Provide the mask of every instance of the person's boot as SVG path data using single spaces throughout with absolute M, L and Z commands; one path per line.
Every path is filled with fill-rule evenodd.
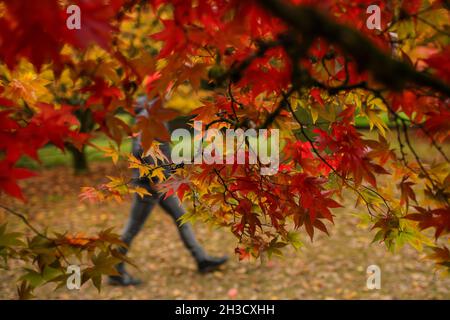
M 226 263 L 228 259 L 228 256 L 219 257 L 215 257 L 207 256 L 205 258 L 197 262 L 198 267 L 198 271 L 203 274 L 215 271 L 216 270 L 222 265 Z
M 115 275 L 111 276 L 108 277 L 108 284 L 115 286 L 136 286 L 142 284 L 142 282 L 140 279 L 132 277 L 125 269 L 124 264 L 120 263 L 116 268 L 119 273 L 119 275 Z

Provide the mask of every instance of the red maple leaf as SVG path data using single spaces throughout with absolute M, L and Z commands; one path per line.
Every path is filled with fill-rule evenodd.
M 4 160 L 0 162 L 0 192 L 2 191 L 11 196 L 25 201 L 25 199 L 21 190 L 17 183 L 17 180 L 25 179 L 37 175 L 25 168 L 18 168 L 14 167 L 14 164 L 8 161 Z
M 419 227 L 423 230 L 429 228 L 435 228 L 435 238 L 437 239 L 442 233 L 446 233 L 450 232 L 450 207 L 446 207 L 434 209 L 426 209 L 416 206 L 415 205 L 415 209 L 419 212 L 411 214 L 405 216 L 406 219 L 414 220 L 419 222 Z

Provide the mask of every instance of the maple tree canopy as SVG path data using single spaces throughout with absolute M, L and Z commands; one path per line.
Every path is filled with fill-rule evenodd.
M 161 184 L 167 194 L 175 193 L 191 207 L 184 220 L 198 219 L 229 228 L 238 237 L 236 252 L 241 259 L 281 253 L 285 245 L 301 246 L 299 233 L 305 232 L 312 240 L 317 230 L 326 233 L 338 216 L 332 210 L 355 200 L 363 219 L 374 231 L 374 241 L 383 242 L 392 252 L 406 243 L 421 251 L 424 246 L 430 250 L 428 256 L 446 271 L 450 269 L 450 252 L 445 244 L 450 230 L 450 182 L 449 159 L 446 152 L 450 129 L 450 22 L 448 1 L 434 0 L 387 1 L 301 0 L 42 0 L 38 1 L 2 0 L 0 6 L 0 204 L 7 214 L 20 217 L 36 234 L 26 245 L 19 235 L 0 224 L 0 256 L 36 262 L 36 271 L 26 273 L 19 288 L 21 297 L 30 297 L 33 288 L 49 281 L 64 281 L 66 258 L 80 250 L 90 250 L 91 267 L 84 271 L 83 282 L 91 279 L 97 287 L 101 285 L 101 275 L 114 273 L 113 264 L 125 258 L 115 249 L 121 242 L 109 229 L 94 237 L 82 235 L 49 235 L 34 228 L 20 211 L 20 205 L 10 205 L 13 198 L 26 201 L 18 182 L 36 174 L 16 164 L 24 156 L 38 160 L 38 150 L 50 143 L 63 150 L 69 146 L 81 149 L 101 132 L 115 143 L 103 150 L 117 162 L 121 141 L 141 132 L 142 148 L 152 157 L 163 159 L 157 143 L 171 138 L 164 123 L 182 115 L 203 123 L 206 129 L 278 129 L 280 137 L 280 161 L 278 174 L 261 175 L 261 163 L 236 165 L 202 163 L 173 166 L 174 174 Z M 110 177 L 110 181 L 100 186 L 86 186 L 80 197 L 92 200 L 122 197 L 130 192 L 146 193 L 118 177 Z M 138 117 L 131 126 L 120 116 L 125 113 L 135 116 L 135 100 L 142 95 L 158 101 L 148 112 L 148 117 Z M 128 155 L 129 167 L 140 169 L 141 175 L 163 179 L 166 167 L 145 165 Z M 367 29 L 368 5 L 380 6 L 380 29 Z M 71 14 L 65 10 L 72 3 L 80 7 L 80 29 L 69 29 L 66 23 Z M 414 142 L 418 138 L 427 140 L 429 153 L 438 155 L 433 162 L 416 150 Z M 366 119 L 371 129 L 370 135 L 357 131 L 355 117 Z M 19 252 L 22 246 L 29 248 L 45 246 L 47 251 L 31 249 Z

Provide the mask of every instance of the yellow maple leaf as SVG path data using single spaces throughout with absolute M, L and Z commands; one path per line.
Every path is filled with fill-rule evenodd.
M 30 63 L 23 62 L 15 71 L 11 73 L 11 77 L 10 81 L 6 83 L 2 83 L 5 87 L 4 96 L 12 100 L 22 100 L 31 107 L 33 107 L 39 102 L 51 103 L 53 98 L 47 86 L 51 83 L 53 75 L 49 70 L 45 71 L 39 74 L 34 71 L 34 67 Z

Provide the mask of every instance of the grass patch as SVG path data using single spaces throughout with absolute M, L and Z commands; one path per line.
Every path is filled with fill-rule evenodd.
M 66 151 L 62 151 L 53 145 L 48 145 L 38 151 L 40 162 L 35 161 L 35 160 L 25 156 L 20 159 L 17 164 L 18 167 L 23 167 L 35 170 L 42 168 L 50 168 L 60 166 L 72 166 L 72 156 L 70 152 Z M 91 146 L 86 146 L 86 152 L 88 163 L 109 161 L 112 159 L 104 156 L 104 152 Z M 106 137 L 99 137 L 92 140 L 92 144 L 102 147 L 108 147 L 111 140 Z M 131 150 L 131 139 L 125 139 L 121 145 L 121 150 Z

